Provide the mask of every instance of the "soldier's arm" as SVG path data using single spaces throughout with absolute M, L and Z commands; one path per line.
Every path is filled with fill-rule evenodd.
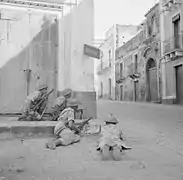
M 119 127 L 119 138 L 122 140 L 124 140 L 124 136 L 122 128 Z

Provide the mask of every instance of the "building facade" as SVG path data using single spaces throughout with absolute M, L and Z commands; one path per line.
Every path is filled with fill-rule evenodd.
M 183 20 L 182 22 L 183 14 L 183 1 L 181 0 L 160 0 L 160 5 L 161 33 L 161 42 L 162 54 L 161 52 L 162 58 L 161 63 L 162 85 L 162 99 L 163 103 L 174 104 L 183 104 L 183 49 Z
M 20 112 L 21 105 L 28 94 L 32 91 L 36 89 L 42 84 L 47 84 L 49 89 L 53 88 L 54 92 L 49 99 L 49 109 L 52 103 L 64 88 L 71 88 L 74 92 L 74 96 L 82 102 L 84 110 L 84 116 L 86 117 L 91 116 L 96 117 L 96 96 L 94 88 L 94 59 L 83 54 L 84 44 L 92 45 L 94 34 L 94 23 L 93 0 L 83 0 L 79 5 L 74 7 L 71 12 L 63 16 L 63 5 L 64 4 L 47 0 L 47 1 L 26 2 L 13 0 L 13 1 L 2 0 L 0 4 L 0 11 L 1 15 L 0 22 L 0 34 L 1 38 L 0 45 L 1 56 L 0 67 L 0 113 L 15 113 Z M 82 28 L 86 25 L 85 29 Z
M 116 50 L 116 56 L 116 99 L 119 100 L 138 101 L 161 102 L 161 93 L 160 62 L 161 53 L 160 48 L 160 31 L 159 8 L 159 3 L 151 8 L 145 16 L 145 20 L 141 26 L 140 32 L 133 38 Z
M 116 48 L 123 44 L 127 41 L 132 37 L 137 34 L 138 29 L 137 26 L 129 25 L 117 25 L 119 24 L 115 25 L 106 32 L 105 40 L 100 46 L 101 54 L 101 58 L 99 62 L 97 64 L 97 79 L 98 95 L 97 93 L 98 98 L 109 99 L 115 100 L 115 60 L 116 56 L 115 54 Z

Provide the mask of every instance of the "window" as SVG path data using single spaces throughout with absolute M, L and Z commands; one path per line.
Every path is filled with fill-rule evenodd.
M 136 53 L 135 58 L 135 69 L 134 70 L 136 74 L 138 71 L 138 55 Z
M 109 67 L 111 67 L 112 54 L 110 49 L 108 53 L 109 53 Z
M 154 35 L 155 34 L 157 30 L 156 29 L 156 23 L 155 14 L 152 18 L 152 34 Z
M 180 14 L 179 14 L 175 16 L 172 21 L 173 21 L 173 25 L 174 35 L 174 48 L 180 48 Z

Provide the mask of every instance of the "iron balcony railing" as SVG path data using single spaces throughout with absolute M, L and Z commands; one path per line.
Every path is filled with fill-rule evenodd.
M 171 37 L 167 39 L 163 42 L 163 53 L 165 54 L 173 51 L 177 49 L 183 49 L 183 34 L 178 34 L 180 35 L 177 35 L 173 37 Z

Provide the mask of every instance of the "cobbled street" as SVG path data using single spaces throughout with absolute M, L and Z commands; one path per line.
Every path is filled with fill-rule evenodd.
M 183 107 L 177 106 L 166 106 L 155 104 L 120 102 L 100 100 L 98 103 L 98 120 L 104 120 L 108 113 L 112 113 L 119 119 L 124 131 L 125 137 L 132 149 L 129 151 L 123 154 L 123 160 L 119 162 L 111 162 L 113 161 L 102 162 L 96 150 L 96 144 L 97 136 L 86 137 L 82 139 L 81 143 L 66 147 L 60 147 L 53 151 L 44 148 L 47 138 L 31 139 L 24 139 L 23 143 L 21 143 L 21 139 L 0 139 L 0 180 L 29 180 L 33 179 L 38 180 L 62 180 L 66 179 L 83 180 L 153 180 L 183 180 Z

